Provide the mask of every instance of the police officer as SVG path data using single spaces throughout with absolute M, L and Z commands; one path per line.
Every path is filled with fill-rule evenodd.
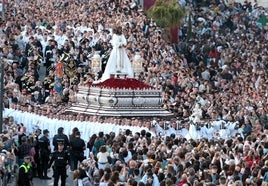
M 42 129 L 37 129 L 33 135 L 32 137 L 33 139 L 32 138 L 33 142 L 33 145 L 36 153 L 34 154 L 34 158 L 35 166 L 33 166 L 33 170 L 34 176 L 38 176 L 36 175 L 40 176 L 38 177 L 42 176 L 41 170 L 40 167 L 40 158 L 39 153 L 40 149 L 39 144 L 39 137 L 42 131 L 40 130 Z
M 64 150 L 68 150 L 66 149 L 68 148 L 70 144 L 69 141 L 68 136 L 64 134 L 64 129 L 63 127 L 59 127 L 58 130 L 58 134 L 57 134 L 53 137 L 53 141 L 54 151 L 57 150 L 58 146 L 58 142 L 60 142 L 64 141 Z
M 80 132 L 78 131 L 75 132 L 75 137 L 70 140 L 70 154 L 71 166 L 71 170 L 73 171 L 77 169 L 78 161 L 81 163 L 85 158 L 84 155 L 84 151 L 86 148 L 86 146 L 84 140 L 80 138 Z
M 59 141 L 57 150 L 52 153 L 52 156 L 49 163 L 49 169 L 54 161 L 54 169 L 53 167 L 54 175 L 54 186 L 58 186 L 59 177 L 61 177 L 61 186 L 65 186 L 66 182 L 66 178 L 67 176 L 66 171 L 69 167 L 69 163 L 70 159 L 68 151 L 65 151 L 64 148 L 64 143 L 63 141 Z
M 30 164 L 31 160 L 31 156 L 30 155 L 26 155 L 25 157 L 24 155 L 24 163 L 19 167 L 19 171 L 18 184 L 20 186 L 31 186 L 32 184 L 32 177 L 33 179 L 32 171 L 31 162 Z
M 49 139 L 48 138 L 49 132 L 46 128 L 43 132 L 43 136 L 39 139 L 40 155 L 40 165 L 41 173 L 40 178 L 43 179 L 51 179 L 51 178 L 47 176 L 48 165 L 50 152 L 51 152 L 50 143 Z

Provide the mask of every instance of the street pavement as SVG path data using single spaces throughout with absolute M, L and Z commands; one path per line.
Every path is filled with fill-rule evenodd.
M 33 185 L 36 186 L 53 186 L 54 178 L 53 178 L 49 180 L 43 180 L 38 178 L 34 178 L 33 181 Z M 66 181 L 66 186 L 72 186 L 74 185 L 73 178 L 73 173 L 69 171 L 70 169 L 67 170 L 68 177 Z M 48 174 L 49 177 L 52 177 L 52 172 L 50 171 Z M 60 183 L 57 185 L 62 185 L 60 184 L 61 182 L 61 181 L 57 182 Z M 51 170 L 53 169 L 49 169 Z
M 33 181 L 33 186 L 53 186 L 54 180 L 54 178 L 53 178 L 49 180 L 43 180 L 38 178 L 34 178 Z M 69 169 L 67 170 L 68 178 L 66 180 L 66 186 L 74 186 L 73 175 L 73 173 L 69 171 L 71 170 Z M 15 176 L 10 183 L 7 184 L 7 186 L 17 186 L 16 182 L 16 176 L 18 175 L 15 175 Z M 50 172 L 52 171 L 48 172 L 48 176 L 51 177 L 52 177 L 52 172 Z M 60 183 L 57 185 L 61 185 L 61 181 L 57 182 Z M 0 181 L 0 186 L 2 186 L 2 183 Z M 4 183 L 3 185 L 4 186 Z

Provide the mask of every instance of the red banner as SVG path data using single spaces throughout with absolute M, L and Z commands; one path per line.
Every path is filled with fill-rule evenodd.
M 144 0 L 144 9 L 147 10 L 152 6 L 153 6 L 156 0 Z

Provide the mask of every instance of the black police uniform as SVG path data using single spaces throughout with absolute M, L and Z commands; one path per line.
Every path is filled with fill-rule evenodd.
M 50 153 L 50 148 L 49 150 L 50 143 L 49 139 L 45 136 L 42 136 L 39 140 L 40 156 L 40 165 L 41 173 L 40 178 L 49 179 L 49 177 L 47 175 L 48 165 Z
M 70 157 L 68 151 L 62 150 L 61 152 L 58 150 L 56 150 L 56 151 L 52 153 L 52 156 L 49 163 L 49 167 L 51 167 L 51 166 L 54 161 L 54 169 L 53 167 L 54 173 L 54 186 L 58 186 L 59 177 L 61 177 L 61 186 L 65 186 L 66 182 L 66 176 L 67 178 L 66 170 L 66 166 L 69 165 Z
M 78 165 L 78 161 L 81 162 L 85 159 L 84 155 L 84 151 L 86 147 L 84 140 L 80 138 L 80 132 L 76 132 L 76 137 L 71 139 L 70 142 L 70 153 L 71 165 L 71 169 L 72 171 L 76 170 Z
M 39 144 L 39 136 L 36 131 L 36 134 L 33 135 L 33 144 L 36 154 L 35 152 L 34 158 L 35 166 L 33 168 L 34 176 L 38 176 L 37 175 L 40 177 L 42 176 L 42 172 L 40 164 L 40 157 L 39 153 L 40 149 Z M 40 128 L 39 130 L 38 128 L 39 132 L 41 132 Z
M 67 135 L 63 134 L 63 130 L 65 130 L 61 127 L 59 128 L 58 129 L 58 134 L 56 134 L 53 138 L 53 142 L 54 150 L 57 150 L 58 148 L 58 143 L 64 141 L 64 150 L 67 150 L 68 146 L 69 148 L 70 143 Z

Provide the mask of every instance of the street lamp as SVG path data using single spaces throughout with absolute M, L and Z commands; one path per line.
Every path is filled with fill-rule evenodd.
M 95 75 L 95 79 L 96 81 L 98 77 L 97 73 L 98 74 L 101 70 L 102 61 L 99 53 L 101 51 L 95 51 L 95 52 L 92 58 L 91 59 L 91 69 L 92 73 Z

